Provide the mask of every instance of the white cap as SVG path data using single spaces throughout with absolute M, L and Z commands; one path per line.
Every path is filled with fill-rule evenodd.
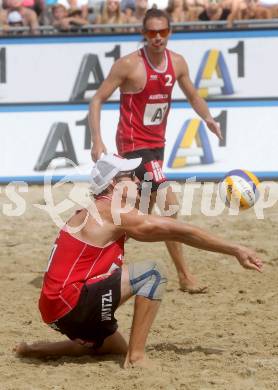
M 23 20 L 21 14 L 17 11 L 15 10 L 11 12 L 8 15 L 8 22 L 12 24 L 14 24 L 23 22 Z
M 106 154 L 99 159 L 96 163 L 92 170 L 91 175 L 91 190 L 93 194 L 98 195 L 103 191 L 109 186 L 110 182 L 118 173 L 122 172 L 126 172 L 133 171 L 141 164 L 142 158 L 138 158 L 130 159 L 123 158 L 114 154 Z

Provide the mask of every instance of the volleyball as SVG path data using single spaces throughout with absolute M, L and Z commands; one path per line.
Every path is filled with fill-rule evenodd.
M 259 193 L 258 189 L 259 181 L 255 175 L 249 171 L 240 169 L 236 169 L 238 170 L 233 170 L 227 173 L 222 181 L 219 186 L 220 197 L 227 207 L 232 207 L 230 208 L 238 207 L 241 209 L 247 209 L 253 206 L 259 197 Z

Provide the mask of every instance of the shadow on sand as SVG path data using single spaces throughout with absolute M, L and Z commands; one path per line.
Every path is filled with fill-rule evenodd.
M 158 344 L 154 344 L 147 349 L 150 351 L 173 352 L 180 355 L 186 355 L 195 352 L 205 353 L 203 354 L 208 355 L 214 354 L 218 355 L 222 354 L 225 350 L 218 348 L 214 348 L 198 346 L 192 347 L 186 347 L 182 346 L 182 347 L 172 343 L 160 343 Z

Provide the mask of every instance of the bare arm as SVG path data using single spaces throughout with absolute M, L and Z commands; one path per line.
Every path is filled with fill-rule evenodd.
M 37 14 L 32 10 L 26 9 L 25 11 L 26 19 L 30 28 L 31 32 L 34 34 L 38 34 L 40 33 L 38 29 L 39 26 L 38 21 Z
M 91 130 L 92 148 L 92 158 L 95 162 L 100 157 L 102 152 L 106 152 L 106 149 L 103 143 L 101 135 L 100 123 L 101 109 L 102 104 L 108 99 L 117 88 L 121 86 L 125 79 L 128 72 L 129 67 L 129 63 L 124 58 L 118 60 L 112 67 L 110 72 L 107 78 L 103 82 L 92 99 L 89 110 L 89 125 Z
M 268 9 L 263 7 L 257 6 L 256 17 L 258 19 L 270 19 L 272 18 L 271 11 Z
M 88 24 L 87 18 L 86 20 L 84 17 L 80 16 L 76 15 L 78 16 L 72 16 L 67 18 L 67 21 L 68 19 L 69 23 L 72 23 L 79 26 L 80 24 L 80 26 Z
M 208 108 L 207 104 L 204 99 L 200 97 L 196 89 L 190 79 L 188 67 L 186 62 L 182 56 L 178 56 L 176 59 L 177 79 L 179 85 L 181 89 L 187 98 L 189 102 L 198 115 L 203 119 L 210 130 L 220 138 L 222 138 L 219 124 L 213 119 Z
M 122 227 L 129 236 L 139 241 L 151 242 L 168 240 L 177 241 L 190 246 L 208 251 L 216 252 L 235 256 L 244 268 L 254 269 L 260 272 L 262 267 L 262 263 L 260 259 L 254 251 L 250 249 L 227 241 L 217 236 L 197 227 L 187 224 L 181 223 L 170 218 L 165 217 L 147 216 L 139 216 L 134 213 L 129 213 L 131 214 L 122 215 Z
M 5 11 L 2 11 L 0 8 L 0 27 L 2 28 L 6 28 L 8 27 L 7 16 Z
M 237 20 L 242 19 L 240 9 L 240 4 L 241 0 L 232 0 L 231 9 L 231 11 L 227 18 L 227 26 L 228 28 L 232 28 L 234 20 Z

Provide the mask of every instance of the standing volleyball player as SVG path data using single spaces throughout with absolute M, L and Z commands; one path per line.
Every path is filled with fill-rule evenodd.
M 118 153 L 127 158 L 142 157 L 142 163 L 136 171 L 136 176 L 142 181 L 146 172 L 152 179 L 152 194 L 150 211 L 155 201 L 157 189 L 166 179 L 162 171 L 164 155 L 166 124 L 171 102 L 171 94 L 176 80 L 190 103 L 194 109 L 206 123 L 207 127 L 220 138 L 221 132 L 219 125 L 212 117 L 205 101 L 199 96 L 190 79 L 187 64 L 182 56 L 166 48 L 170 32 L 170 23 L 168 15 L 161 10 L 152 8 L 147 12 L 143 21 L 143 33 L 145 44 L 143 48 L 119 59 L 112 67 L 109 74 L 100 87 L 93 98 L 90 106 L 89 121 L 92 138 L 92 157 L 95 162 L 106 149 L 101 137 L 100 120 L 101 106 L 112 94 L 119 87 L 121 93 L 120 108 L 120 116 L 116 138 Z M 176 267 L 181 289 L 193 293 L 201 293 L 206 291 L 206 287 L 199 287 L 195 279 L 189 272 L 183 257 L 181 244 L 174 242 L 165 242 Z M 170 205 L 177 204 L 176 196 L 169 187 L 167 195 L 166 208 Z

